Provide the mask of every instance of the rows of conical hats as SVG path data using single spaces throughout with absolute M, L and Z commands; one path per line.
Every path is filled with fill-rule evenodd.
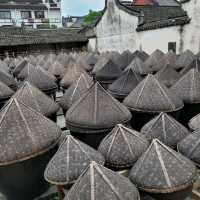
M 56 124 L 47 118 L 58 111 L 59 105 L 51 98 L 45 94 L 49 91 L 55 91 L 59 85 L 66 91 L 59 103 L 66 112 L 66 125 L 72 132 L 93 133 L 109 132 L 100 144 L 97 151 L 69 134 L 65 138 L 58 151 L 52 159 L 47 167 L 44 175 L 46 180 L 55 185 L 73 185 L 66 197 L 67 200 L 71 200 L 83 197 L 87 199 L 139 199 L 138 189 L 151 193 L 166 193 L 180 190 L 191 185 L 196 175 L 196 169 L 194 163 L 199 166 L 200 160 L 199 150 L 200 146 L 200 140 L 198 132 L 200 119 L 199 115 L 193 117 L 188 123 L 189 129 L 185 127 L 176 119 L 166 113 L 184 109 L 184 104 L 198 104 L 200 99 L 199 86 L 200 88 L 199 62 L 198 57 L 189 50 L 178 56 L 171 52 L 166 54 L 157 50 L 150 55 L 142 51 L 131 52 L 127 51 L 121 54 L 114 52 L 109 52 L 105 54 L 79 53 L 65 53 L 34 56 L 20 57 L 13 59 L 6 59 L 0 68 L 1 94 L 7 99 L 13 95 L 0 112 L 1 119 L 0 124 L 2 147 L 0 165 L 6 165 L 32 158 L 45 152 L 52 148 L 58 143 L 62 131 L 56 125 Z M 157 113 L 140 131 L 133 130 L 128 123 L 132 118 L 134 122 L 134 111 Z M 111 170 L 116 169 L 131 168 L 128 179 Z M 105 83 L 110 84 L 107 91 L 101 86 Z M 122 104 L 117 98 L 124 99 Z M 12 91 L 19 87 L 16 93 Z M 25 144 L 22 149 L 21 143 Z M 99 186 L 103 190 L 98 190 Z M 195 133 L 191 134 L 193 129 Z

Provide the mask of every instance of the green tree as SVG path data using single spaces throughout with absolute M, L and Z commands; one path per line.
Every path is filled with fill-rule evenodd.
M 97 11 L 89 10 L 89 14 L 85 17 L 84 22 L 84 26 L 88 26 L 92 24 L 101 16 L 102 16 L 102 11 Z

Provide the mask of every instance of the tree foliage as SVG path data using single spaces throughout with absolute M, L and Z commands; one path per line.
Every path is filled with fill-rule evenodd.
M 84 21 L 84 25 L 87 26 L 91 25 L 92 24 L 101 16 L 102 16 L 102 11 L 97 11 L 89 10 L 89 14 L 85 17 Z

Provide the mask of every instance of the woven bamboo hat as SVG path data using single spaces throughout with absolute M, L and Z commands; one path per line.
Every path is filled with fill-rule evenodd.
M 177 147 L 177 143 L 181 141 L 183 139 L 188 135 L 191 133 L 181 124 L 172 117 L 166 114 L 166 113 L 162 113 L 154 118 L 149 122 L 141 129 L 141 133 L 143 133 L 149 141 L 155 138 L 157 138 L 158 139 L 165 144 L 174 149 Z
M 172 92 L 165 86 L 156 79 L 153 75 L 149 74 L 143 81 L 139 83 L 137 87 L 126 97 L 123 103 L 129 108 L 132 110 L 140 112 L 152 112 L 150 113 L 157 112 L 171 112 L 176 111 L 181 109 L 184 105 L 181 99 L 176 95 Z
M 57 84 L 55 82 L 55 77 L 52 77 L 54 76 L 48 74 L 45 70 L 40 67 L 30 67 L 28 71 L 28 75 L 25 80 L 26 81 L 27 81 L 41 90 L 45 92 L 48 91 L 52 90 L 56 90 L 57 88 Z
M 146 65 L 144 63 L 139 57 L 135 57 L 132 61 L 127 67 L 126 69 L 130 69 L 130 68 L 136 73 L 141 75 L 145 75 L 151 72 L 152 71 L 151 68 L 150 68 Z
M 9 67 L 7 63 L 1 60 L 0 61 L 0 70 L 2 70 L 6 72 L 7 73 L 9 73 Z
M 100 165 L 94 162 L 92 162 L 89 166 L 80 177 L 70 190 L 64 200 L 75 200 L 79 199 L 90 200 L 94 199 L 97 200 L 139 200 L 140 198 L 139 193 L 137 189 L 127 178 Z
M 174 68 L 170 65 L 168 64 L 159 71 L 155 74 L 155 78 L 160 82 L 164 84 L 165 86 L 170 87 L 177 81 L 180 77 L 179 73 L 173 69 Z
M 181 53 L 177 60 L 175 64 L 175 68 L 177 68 L 177 69 L 186 67 L 191 64 L 194 59 L 195 59 L 195 55 L 189 50 L 184 51 L 186 52 Z
M 58 185 L 69 185 L 74 183 L 85 170 L 87 168 L 91 161 L 94 161 L 98 163 L 103 165 L 105 161 L 104 157 L 97 151 L 92 148 L 84 143 L 76 139 L 70 135 L 67 135 L 64 141 L 57 152 L 47 166 L 44 176 L 47 181 L 53 184 Z
M 7 85 L 0 81 L 0 101 L 3 101 L 9 99 L 14 93 L 14 91 L 7 86 Z
M 30 72 L 34 71 L 36 67 L 33 65 L 29 63 L 21 70 L 21 71 L 17 77 L 18 78 L 22 80 L 24 80 L 24 79 L 28 77 L 26 76 L 28 76 Z
M 18 89 L 17 88 L 17 83 L 13 77 L 12 75 L 11 77 L 11 75 L 7 73 L 2 70 L 0 70 L 0 81 L 1 81 L 9 87 L 14 90 Z
M 154 70 L 152 71 L 157 71 L 161 70 L 164 66 L 168 65 L 173 66 L 174 69 L 175 67 L 174 68 L 177 58 L 176 54 L 172 51 L 169 51 L 169 52 L 161 57 L 155 65 L 153 65 L 152 69 Z
M 96 74 L 97 70 L 98 71 L 106 65 L 107 62 L 108 64 L 109 60 L 112 60 L 107 56 L 101 56 L 98 61 L 95 65 L 92 71 L 92 74 Z
M 98 60 L 98 56 L 96 54 L 92 53 L 90 53 L 87 57 L 86 61 L 89 65 L 93 67 L 97 62 Z
M 18 63 L 13 71 L 13 74 L 16 78 L 18 76 L 23 69 L 28 63 L 26 59 L 21 60 L 19 63 Z
M 66 70 L 63 66 L 64 65 L 62 65 L 57 61 L 56 61 L 51 65 L 49 66 L 48 71 L 50 73 L 56 77 L 60 79 L 64 77 Z
M 145 65 L 149 67 L 150 68 L 151 68 L 157 64 L 158 60 L 160 60 L 164 54 L 163 52 L 157 49 L 157 50 L 154 51 L 148 58 L 145 62 Z
M 106 165 L 110 167 L 119 168 L 125 168 L 132 167 L 133 165 L 144 152 L 148 149 L 149 145 L 149 144 L 145 137 L 140 133 L 126 127 L 121 124 L 119 124 L 115 126 L 115 127 L 110 133 L 110 134 L 105 137 L 101 143 L 98 149 L 98 151 L 102 153 L 106 160 Z
M 76 81 L 78 80 L 81 74 L 85 74 L 85 75 L 87 74 L 85 70 L 83 68 L 76 64 L 73 64 L 73 66 L 68 68 L 65 75 L 61 81 L 60 84 L 62 87 L 67 88 Z
M 32 108 L 36 110 L 42 114 L 47 117 L 50 116 L 51 116 L 56 113 L 59 109 L 59 106 L 49 97 L 37 88 L 33 86 L 28 82 L 25 82 L 19 90 L 15 93 L 13 97 L 15 98 L 19 101 Z
M 114 96 L 114 97 L 119 98 L 125 98 L 138 84 L 142 79 L 139 74 L 136 74 L 131 68 L 127 70 L 124 73 L 108 87 L 108 92 Z
M 64 110 L 68 110 L 74 102 L 78 100 L 91 86 L 93 84 L 93 80 L 92 79 L 89 75 L 85 74 L 81 74 L 78 80 L 67 89 L 64 94 L 62 98 L 61 98 L 59 103 Z
M 193 60 L 191 64 L 181 70 L 180 74 L 183 75 L 185 74 L 192 69 L 197 69 L 200 73 L 200 62 L 199 57 L 197 60 L 197 58 Z
M 119 57 L 118 55 L 114 61 L 115 64 L 119 66 L 119 67 L 122 71 L 130 64 L 133 59 L 134 58 L 132 53 L 128 50 L 124 51 Z
M 192 69 L 182 77 L 171 87 L 171 91 L 174 92 L 179 95 L 182 100 L 186 103 L 191 104 L 200 103 L 200 74 L 197 69 Z
M 195 132 L 194 133 L 189 135 L 180 142 L 178 144 L 178 151 L 191 160 L 197 165 L 200 166 L 200 134 L 199 130 Z
M 200 128 L 200 114 L 199 114 L 195 116 L 189 121 L 189 127 L 193 130 L 199 130 Z
M 77 65 L 78 65 L 88 72 L 89 72 L 94 68 L 92 66 L 88 64 L 86 60 L 81 58 L 81 57 L 76 58 L 79 59 L 77 61 Z
M 61 134 L 61 130 L 57 127 L 55 123 L 51 121 L 35 110 L 29 107 L 13 98 L 3 108 L 0 113 L 0 139 L 1 143 L 0 148 L 1 148 L 0 155 L 0 165 L 6 165 L 14 163 L 23 161 L 37 156 L 42 154 L 46 152 L 50 149 L 54 147 L 57 143 Z
M 66 123 L 68 127 L 70 126 L 71 128 L 76 129 L 76 128 L 80 129 L 85 132 L 85 131 L 89 129 L 90 131 L 94 130 L 109 129 L 113 128 L 116 124 L 129 122 L 131 118 L 131 114 L 127 108 L 122 104 L 112 97 L 109 93 L 105 91 L 103 87 L 97 82 L 77 101 L 73 104 L 67 112 L 66 115 Z
M 132 54 L 133 58 L 139 57 L 137 58 L 141 59 L 143 62 L 148 59 L 149 55 L 144 51 L 140 50 L 141 51 L 137 50 Z
M 139 159 L 133 167 L 130 172 L 129 177 L 134 184 L 140 189 L 146 192 L 153 193 L 170 193 L 178 191 L 185 189 L 191 185 L 194 181 L 196 177 L 196 169 L 192 162 L 185 157 L 173 150 L 156 139 L 153 139 L 152 143 L 148 149 Z
M 120 68 L 111 60 L 109 60 L 102 68 L 97 71 L 95 75 L 97 80 L 103 81 L 107 82 L 105 81 L 111 81 L 116 79 L 122 75 L 122 72 Z

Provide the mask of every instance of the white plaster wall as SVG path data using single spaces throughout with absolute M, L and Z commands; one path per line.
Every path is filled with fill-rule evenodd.
M 97 47 L 97 43 L 96 45 L 97 39 L 95 38 L 90 38 L 88 44 L 88 51 L 91 52 L 98 50 L 96 49 Z
M 62 27 L 62 20 L 61 11 L 59 10 L 49 10 L 48 13 L 48 17 L 50 21 L 50 24 L 53 25 L 53 24 L 57 26 L 58 27 Z
M 118 8 L 116 4 L 115 5 L 115 0 L 108 0 L 107 10 L 106 11 L 103 16 L 101 20 L 96 27 L 95 31 L 97 36 L 97 40 L 98 50 L 100 52 L 110 51 L 114 50 L 120 52 L 122 52 L 128 49 L 131 51 L 134 51 L 139 48 L 138 43 L 138 34 L 136 33 L 136 29 L 138 21 L 138 17 L 136 16 L 131 15 L 124 11 Z M 89 42 L 93 42 L 92 40 Z M 89 46 L 93 46 L 92 44 Z
M 190 24 L 184 26 L 182 36 L 183 34 L 183 50 L 190 49 L 195 53 L 198 53 L 200 50 L 200 0 L 191 0 L 190 2 L 186 3 L 183 4 L 183 9 L 186 10 L 191 20 Z
M 171 42 L 176 42 L 176 50 L 178 54 L 180 51 L 180 35 L 179 31 L 180 27 L 178 26 L 174 26 L 172 27 L 164 28 L 160 29 L 150 30 L 148 31 L 138 32 L 140 40 L 140 45 L 141 49 L 150 54 L 156 49 L 160 49 L 162 51 L 166 53 L 168 52 L 168 43 Z

